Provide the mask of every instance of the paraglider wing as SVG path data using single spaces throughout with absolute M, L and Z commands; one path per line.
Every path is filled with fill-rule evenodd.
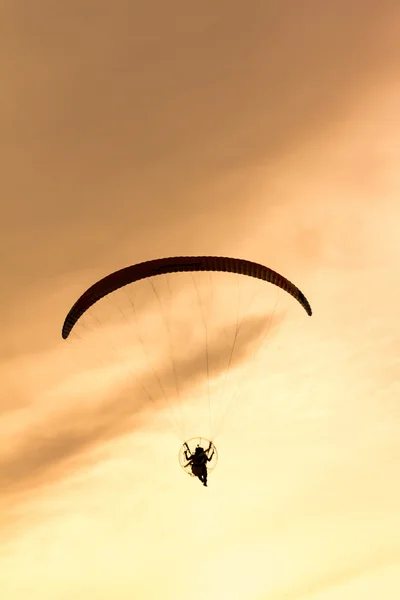
M 294 297 L 301 305 L 310 317 L 312 313 L 311 306 L 302 292 L 286 278 L 269 268 L 260 264 L 246 260 L 226 257 L 206 256 L 193 257 L 189 256 L 164 258 L 147 261 L 123 268 L 105 277 L 93 285 L 78 299 L 69 312 L 63 324 L 62 333 L 63 339 L 67 339 L 73 328 L 82 315 L 98 301 L 113 292 L 127 285 L 143 279 L 159 275 L 177 272 L 213 271 L 234 273 L 256 278 L 266 281 L 279 287 Z

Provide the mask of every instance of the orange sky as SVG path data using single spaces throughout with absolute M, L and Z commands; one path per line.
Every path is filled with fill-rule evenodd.
M 397 1 L 279 2 L 126 2 L 61 2 L 11 0 L 3 2 L 0 24 L 3 91 L 0 112 L 2 129 L 1 260 L 2 265 L 0 375 L 2 381 L 0 435 L 0 593 L 2 600 L 110 599 L 309 600 L 397 600 L 400 596 L 399 367 L 400 245 L 398 241 L 400 133 L 400 8 Z M 301 316 L 296 306 L 275 334 L 266 375 L 264 355 L 255 364 L 244 402 L 237 406 L 217 444 L 220 460 L 207 490 L 181 472 L 177 460 L 179 443 L 153 411 L 154 421 L 143 414 L 141 401 L 133 409 L 122 392 L 112 396 L 118 373 L 99 362 L 96 371 L 88 371 L 89 355 L 76 361 L 59 336 L 63 318 L 78 295 L 98 278 L 127 264 L 170 254 L 215 254 L 241 256 L 264 263 L 290 277 L 306 294 L 315 310 L 312 319 Z M 197 363 L 191 355 L 185 375 L 187 385 Z

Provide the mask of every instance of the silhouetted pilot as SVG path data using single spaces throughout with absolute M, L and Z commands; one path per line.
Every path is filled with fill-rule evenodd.
M 204 486 L 207 486 L 207 462 L 210 462 L 214 454 L 214 449 L 210 456 L 208 456 L 208 452 L 210 451 L 212 446 L 212 442 L 210 442 L 207 450 L 198 445 L 195 450 L 196 451 L 192 454 L 187 444 L 185 444 L 187 449 L 184 454 L 187 461 L 188 461 L 185 467 L 191 465 L 191 469 L 193 474 L 200 479 Z

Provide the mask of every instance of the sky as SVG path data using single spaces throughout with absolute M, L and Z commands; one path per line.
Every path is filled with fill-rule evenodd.
M 166 2 L 3 0 L 0 20 L 2 85 L 1 117 L 0 341 L 0 593 L 3 600 L 128 599 L 333 600 L 397 600 L 400 596 L 400 407 L 399 319 L 400 125 L 400 8 L 397 0 L 302 1 Z M 189 254 L 237 256 L 260 262 L 284 274 L 304 291 L 314 310 L 310 320 L 291 299 L 274 317 L 268 341 L 251 360 L 264 320 L 250 309 L 241 349 L 234 361 L 234 372 L 246 374 L 246 384 L 215 441 L 220 459 L 206 489 L 180 469 L 177 457 L 181 442 L 165 420 L 160 396 L 151 405 L 122 379 L 128 353 L 118 324 L 78 345 L 60 339 L 64 316 L 78 296 L 96 280 L 123 266 L 157 257 Z M 185 342 L 201 336 L 201 319 L 192 327 L 192 306 L 184 288 L 176 290 L 181 303 L 177 362 L 190 435 L 196 435 L 204 416 L 204 355 Z M 157 301 L 138 295 L 140 317 L 162 373 L 170 367 L 171 354 L 159 339 Z M 209 344 L 214 367 L 225 349 L 222 330 L 211 321 Z M 216 315 L 224 328 L 233 307 L 224 296 Z M 146 382 L 155 372 L 137 359 Z M 214 386 L 224 369 L 216 366 Z M 171 397 L 172 410 L 178 410 L 178 398 Z M 227 384 L 234 395 L 234 375 Z

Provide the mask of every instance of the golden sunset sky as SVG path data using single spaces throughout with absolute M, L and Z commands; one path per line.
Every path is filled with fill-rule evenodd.
M 0 3 L 1 119 L 0 319 L 1 325 L 0 358 L 0 600 L 125 600 L 136 598 L 151 600 L 394 600 L 400 599 L 400 236 L 400 3 L 396 0 L 168 1 L 4 0 Z M 84 290 L 106 274 L 130 264 L 159 257 L 190 254 L 236 256 L 260 262 L 284 274 L 303 290 L 315 311 L 310 320 L 290 298 L 284 320 L 275 322 L 271 343 L 254 363 L 247 385 L 218 439 L 219 463 L 206 489 L 185 475 L 176 460 L 180 442 L 162 420 L 163 412 L 120 385 L 121 359 L 112 361 L 93 340 L 78 348 L 60 338 L 65 313 Z M 199 381 L 200 356 L 182 346 L 181 375 L 191 428 L 201 427 L 191 401 L 204 393 L 204 379 Z M 141 315 L 167 369 L 169 358 L 157 344 L 157 306 L 149 303 Z M 211 336 L 212 352 L 218 358 L 221 343 L 217 329 Z M 237 364 L 242 369 L 250 359 L 246 349 Z

